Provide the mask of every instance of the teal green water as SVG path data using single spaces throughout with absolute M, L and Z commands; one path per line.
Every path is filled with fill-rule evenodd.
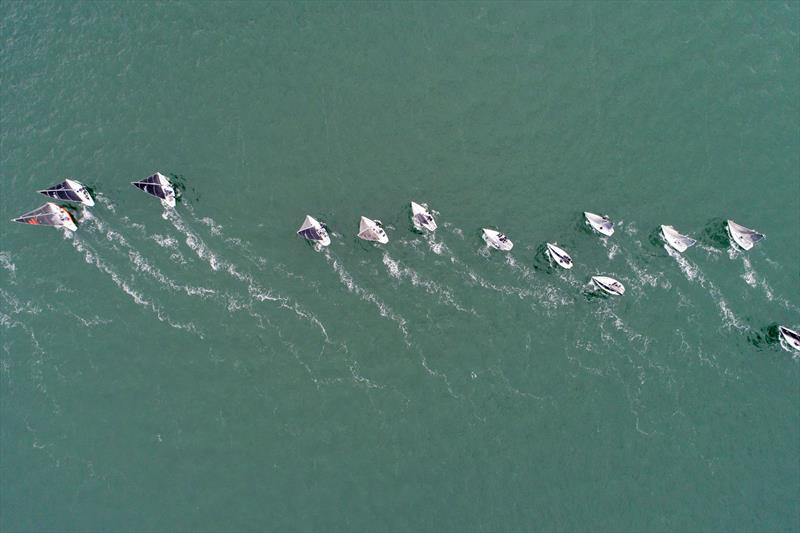
M 1 393 L 0 530 L 800 530 L 800 360 L 776 343 L 776 324 L 800 327 L 800 79 L 798 3 L 770 3 L 33 3 L 0 4 L 2 48 L 0 283 Z M 99 205 L 83 212 L 75 235 L 6 222 L 45 201 L 34 192 L 67 176 L 94 187 Z M 157 170 L 180 178 L 184 197 L 172 214 L 128 184 Z M 329 250 L 318 253 L 294 234 L 307 212 L 326 221 L 335 235 Z M 731 250 L 722 225 L 728 217 L 768 235 L 749 254 Z M 429 203 L 441 225 L 433 238 L 410 231 L 410 200 Z M 701 240 L 681 257 L 667 252 L 654 233 L 664 223 Z M 619 299 L 588 296 L 586 280 L 598 272 L 619 278 L 628 289 Z M 382 247 L 355 240 L 359 215 L 383 220 L 391 242 Z M 577 262 L 570 272 L 550 269 L 540 252 L 547 240 L 560 242 Z M 487 253 L 478 233 L 485 225 L 502 229 L 516 244 L 511 254 Z M 618 223 L 615 236 L 603 240 L 585 230 L 583 210 L 609 214 Z

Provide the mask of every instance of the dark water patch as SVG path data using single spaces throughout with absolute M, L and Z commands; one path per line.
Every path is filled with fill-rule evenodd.
M 187 180 L 182 174 L 168 174 L 170 183 L 172 184 L 176 197 L 176 203 L 180 203 L 184 201 L 184 197 L 187 196 L 187 190 L 191 191 L 191 196 L 189 197 L 193 202 L 198 203 L 201 201 L 202 193 L 199 189 L 193 187 L 189 189 L 187 189 Z
M 697 240 L 701 243 L 716 249 L 724 250 L 729 248 L 731 244 L 726 225 L 726 220 L 719 217 L 716 217 L 709 220 L 705 225 L 703 229 L 698 236 Z
M 546 243 L 542 243 L 536 247 L 533 258 L 533 270 L 539 272 L 550 274 L 554 273 L 558 267 L 555 265 L 549 256 Z
M 747 341 L 753 346 L 759 350 L 772 349 L 780 349 L 781 343 L 781 338 L 779 330 L 779 324 L 773 323 L 758 329 L 751 328 L 747 334 Z

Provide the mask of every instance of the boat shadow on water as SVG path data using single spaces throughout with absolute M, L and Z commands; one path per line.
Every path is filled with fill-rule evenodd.
M 551 274 L 555 273 L 557 268 L 558 268 L 549 257 L 546 244 L 542 243 L 535 249 L 533 260 L 533 271 Z
M 584 286 L 583 290 L 583 294 L 585 301 L 590 302 L 599 302 L 611 300 L 611 296 L 600 289 L 590 281 Z
M 173 174 L 168 174 L 169 180 L 175 192 L 176 203 L 181 203 L 186 195 L 187 187 L 186 180 L 183 175 Z M 201 197 L 201 193 L 192 187 L 191 192 L 191 199 L 193 203 L 199 203 Z
M 601 237 L 605 237 L 604 235 L 600 235 L 597 231 L 594 230 L 584 216 L 583 212 L 576 212 L 575 219 L 575 228 L 581 233 L 594 236 L 597 235 Z
M 731 244 L 725 221 L 724 219 L 717 217 L 708 221 L 697 239 L 699 243 L 721 250 L 725 250 L 729 248 Z
M 779 350 L 784 349 L 782 344 L 779 330 L 779 326 L 777 323 L 773 323 L 758 330 L 754 329 L 747 334 L 747 341 L 756 348 L 761 351 L 770 349 L 773 350 Z

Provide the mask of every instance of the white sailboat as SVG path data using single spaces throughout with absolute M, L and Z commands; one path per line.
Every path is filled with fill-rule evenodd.
M 613 235 L 614 231 L 613 224 L 608 216 L 604 215 L 603 216 L 588 212 L 584 212 L 584 215 L 587 222 L 594 230 L 604 235 L 609 236 Z
M 158 172 L 138 182 L 132 182 L 133 185 L 147 193 L 161 199 L 162 203 L 166 206 L 171 207 L 175 207 L 176 203 L 176 196 L 174 188 L 167 177 Z
M 727 230 L 732 240 L 740 247 L 746 251 L 750 250 L 754 245 L 757 242 L 765 238 L 765 235 L 753 230 L 738 224 L 731 220 L 727 220 Z
M 513 247 L 513 242 L 502 233 L 492 229 L 483 228 L 482 233 L 482 237 L 483 239 L 489 247 L 502 251 L 510 251 Z
M 415 227 L 420 231 L 423 229 L 433 232 L 437 229 L 437 225 L 432 215 L 423 206 L 412 201 L 411 203 L 412 215 L 412 221 Z
M 40 190 L 38 192 L 52 198 L 64 201 L 80 203 L 90 207 L 96 205 L 88 190 L 84 185 L 77 181 L 69 179 L 67 179 L 46 189 Z
M 695 244 L 697 244 L 695 240 L 685 235 L 679 233 L 673 226 L 665 225 L 661 225 L 661 232 L 664 239 L 672 248 L 682 253 Z
M 328 246 L 331 241 L 326 229 L 314 218 L 307 214 L 303 223 L 297 232 L 300 235 L 306 239 L 313 242 L 318 243 L 322 246 Z
M 569 254 L 559 247 L 554 244 L 548 242 L 546 243 L 547 249 L 548 254 L 553 261 L 563 268 L 567 269 L 571 269 L 573 266 L 573 261 Z
M 358 237 L 365 240 L 382 244 L 388 243 L 388 237 L 384 230 L 379 226 L 377 222 L 362 215 L 360 221 Z
M 779 326 L 779 330 L 781 341 L 795 350 L 800 351 L 800 333 L 799 333 L 784 326 Z
M 618 281 L 612 278 L 605 276 L 592 276 L 591 281 L 599 288 L 603 291 L 611 295 L 623 295 L 625 291 L 624 286 Z

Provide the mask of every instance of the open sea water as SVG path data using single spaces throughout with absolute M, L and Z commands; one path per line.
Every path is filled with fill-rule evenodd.
M 777 324 L 800 328 L 800 8 L 798 2 L 447 2 L 403 3 L 9 2 L 0 3 L 0 172 L 2 176 L 0 240 L 0 530 L 704 530 L 800 530 L 800 360 L 777 343 Z M 46 200 L 35 192 L 69 176 L 94 188 L 98 205 L 74 209 L 80 228 L 73 234 L 8 222 Z M 170 211 L 128 184 L 157 171 L 170 175 L 182 186 L 182 201 Z M 333 245 L 319 253 L 294 234 L 307 213 L 328 223 Z M 747 254 L 731 248 L 724 227 L 727 217 L 768 235 Z M 359 215 L 382 220 L 391 242 L 383 247 L 355 239 Z M 409 201 L 428 203 L 440 225 L 434 236 L 413 232 Z M 682 255 L 666 250 L 656 231 L 667 223 L 700 241 Z M 592 296 L 586 283 L 592 274 L 616 276 L 628 289 L 622 298 Z M 559 242 L 576 260 L 571 272 L 552 268 L 541 252 L 545 241 Z M 497 227 L 516 243 L 512 253 L 488 252 L 480 238 L 481 227 Z M 584 210 L 609 214 L 617 225 L 612 238 L 589 233 L 581 218 Z

